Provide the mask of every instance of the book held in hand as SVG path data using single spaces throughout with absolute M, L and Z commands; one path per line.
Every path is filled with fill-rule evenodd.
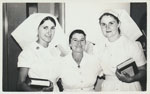
M 119 73 L 125 72 L 129 74 L 131 76 L 133 76 L 138 73 L 138 69 L 136 64 L 134 60 L 131 58 L 130 58 L 126 60 L 118 65 L 117 64 L 117 69 Z
M 47 91 L 53 91 L 53 84 L 50 80 L 46 79 L 32 78 L 30 78 L 30 84 L 29 84 L 31 88 L 33 88 L 37 90 L 41 90 L 45 87 L 50 89 Z
M 31 86 L 37 86 L 42 87 L 46 87 L 50 86 L 50 81 L 46 79 L 33 78 L 30 78 L 30 82 L 31 80 L 30 85 Z

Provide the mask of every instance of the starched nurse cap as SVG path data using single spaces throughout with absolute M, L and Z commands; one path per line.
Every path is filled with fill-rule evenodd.
M 101 14 L 102 15 L 105 13 L 110 13 L 117 17 L 120 21 L 120 26 L 121 34 L 125 35 L 126 36 L 130 39 L 133 40 L 137 40 L 141 35 L 142 37 L 142 32 L 141 31 L 137 25 L 127 12 L 126 10 L 122 9 L 106 9 L 108 10 L 104 10 Z
M 55 16 L 52 15 L 48 13 L 35 13 L 31 15 L 20 24 L 11 34 L 13 37 L 15 39 L 22 49 L 23 49 L 29 45 L 31 44 L 31 43 L 36 41 L 38 37 L 37 38 L 38 32 L 38 27 L 40 23 L 45 17 L 49 16 L 53 18 L 54 18 L 55 22 L 56 22 L 55 33 L 55 34 L 51 42 L 50 41 L 50 45 L 54 45 L 54 46 L 56 45 L 65 43 L 66 41 L 65 35 L 62 29 Z

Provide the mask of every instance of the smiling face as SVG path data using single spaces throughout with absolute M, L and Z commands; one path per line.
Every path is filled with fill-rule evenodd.
M 104 36 L 109 39 L 112 39 L 116 38 L 120 35 L 119 32 L 119 27 L 120 25 L 118 21 L 117 23 L 117 21 L 113 16 L 109 15 L 105 15 L 101 18 L 100 23 L 100 25 Z
M 79 53 L 83 53 L 85 47 L 86 41 L 86 37 L 81 33 L 74 33 L 72 36 L 70 43 L 70 48 L 71 48 L 73 52 Z
M 51 42 L 51 40 L 52 40 L 55 33 L 55 24 L 50 20 L 46 20 L 44 23 L 39 26 L 38 31 L 38 39 L 41 44 L 49 44 L 47 43 Z

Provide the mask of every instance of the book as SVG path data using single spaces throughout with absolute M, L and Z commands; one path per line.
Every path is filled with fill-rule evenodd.
M 118 65 L 117 64 L 117 69 L 119 73 L 125 72 L 129 74 L 131 76 L 133 76 L 138 73 L 138 68 L 135 61 L 131 58 L 130 58 L 126 60 Z
M 34 78 L 30 78 L 30 84 L 29 84 L 31 88 L 38 90 L 41 90 L 45 87 L 52 87 L 50 88 L 49 89 L 48 91 L 53 91 L 53 84 L 50 80 L 44 79 Z
M 49 84 L 51 84 L 49 80 L 45 79 L 34 78 L 30 78 L 30 86 L 40 86 L 47 87 L 51 85 Z

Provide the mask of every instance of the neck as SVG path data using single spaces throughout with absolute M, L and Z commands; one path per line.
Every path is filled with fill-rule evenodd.
M 111 42 L 113 42 L 120 38 L 121 35 L 119 33 L 114 36 L 107 39 Z
M 80 64 L 81 61 L 83 57 L 83 51 L 82 53 L 78 53 L 74 52 L 72 53 L 73 59 L 77 62 L 75 63 Z
M 49 43 L 42 41 L 38 39 L 37 42 L 37 43 L 41 45 L 45 48 L 47 48 L 49 44 Z

